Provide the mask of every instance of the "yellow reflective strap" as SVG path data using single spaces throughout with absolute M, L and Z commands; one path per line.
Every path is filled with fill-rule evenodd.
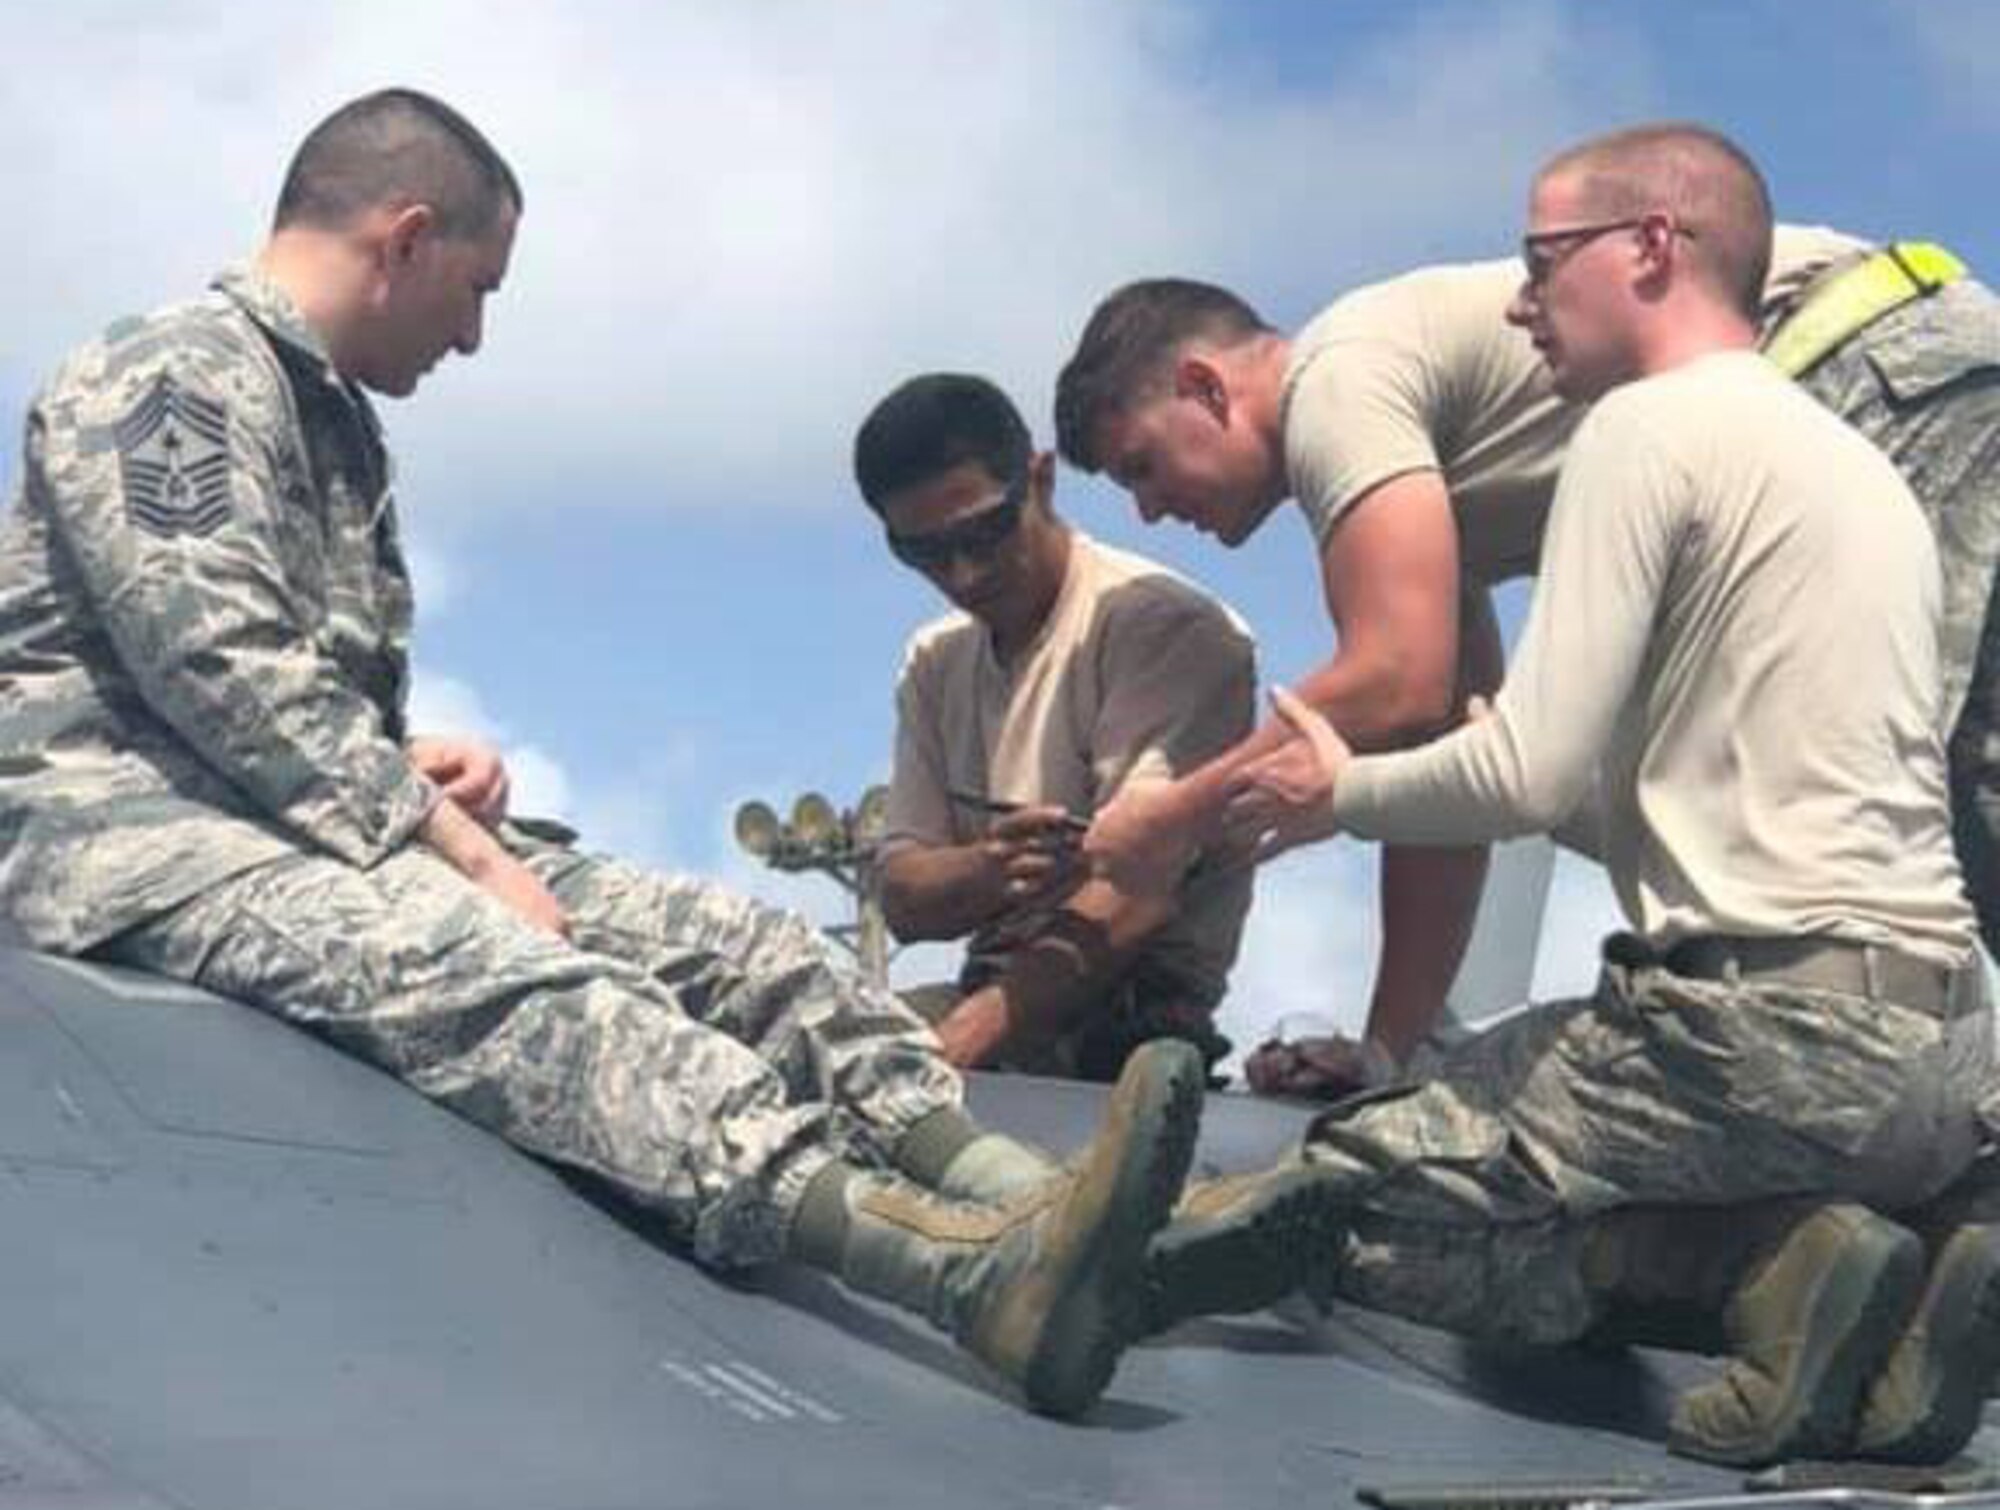
M 1894 242 L 1830 279 L 1781 325 L 1764 345 L 1765 356 L 1789 376 L 1799 376 L 1858 331 L 1898 306 L 1967 276 L 1967 267 L 1947 249 L 1928 242 Z

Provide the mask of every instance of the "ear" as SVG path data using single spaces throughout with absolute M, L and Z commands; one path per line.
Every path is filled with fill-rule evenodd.
M 1045 506 L 1052 496 L 1055 471 L 1055 456 L 1053 451 L 1045 450 L 1036 453 L 1031 460 L 1029 471 L 1029 491 L 1031 496 Z
M 1208 412 L 1218 425 L 1226 426 L 1229 422 L 1230 396 L 1227 382 L 1221 370 L 1210 357 L 1198 353 L 1184 353 L 1176 358 L 1173 371 L 1173 386 L 1176 397 L 1195 402 Z
M 392 266 L 403 267 L 411 263 L 434 229 L 436 216 L 428 204 L 419 202 L 405 205 L 390 213 L 382 232 L 381 244 L 385 260 Z
M 1679 235 L 1674 219 L 1665 213 L 1655 212 L 1644 217 L 1639 226 L 1639 263 L 1642 275 L 1650 279 L 1658 279 L 1676 267 L 1680 259 Z

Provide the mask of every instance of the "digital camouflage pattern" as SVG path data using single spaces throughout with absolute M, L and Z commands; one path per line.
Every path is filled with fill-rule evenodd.
M 806 922 L 688 877 L 658 876 L 510 837 L 510 844 L 551 887 L 572 917 L 575 944 L 531 927 L 423 848 L 411 845 L 365 871 L 331 858 L 297 854 L 219 884 L 201 898 L 112 940 L 103 956 L 261 1005 L 394 1073 L 420 1091 L 532 1153 L 596 1174 L 665 1220 L 704 1263 L 734 1266 L 776 1259 L 803 1188 L 830 1158 L 881 1166 L 909 1126 L 943 1105 L 958 1105 L 962 1084 L 937 1053 L 934 1037 L 889 995 L 868 986 Z
M 509 829 L 503 836 L 571 913 L 574 942 L 535 930 L 413 840 L 437 796 L 403 754 L 411 598 L 390 492 L 390 463 L 368 401 L 331 369 L 324 348 L 276 287 L 233 273 L 207 299 L 117 326 L 66 365 L 30 411 L 23 490 L 0 538 L 0 909 L 34 947 L 111 958 L 260 1004 L 347 1047 L 528 1150 L 601 1175 L 665 1218 L 711 1264 L 775 1258 L 802 1186 L 831 1157 L 880 1164 L 909 1126 L 962 1094 L 927 1027 L 861 979 L 808 924 L 695 882 L 591 860 Z
M 1943 669 L 1942 727 L 1948 736 L 1948 768 L 1956 847 L 1987 949 L 2000 955 L 2000 621 L 1992 611 L 2000 553 L 2000 297 L 1968 279 L 1906 304 L 1870 324 L 1801 376 L 1802 385 L 1876 444 L 1897 465 L 1934 527 L 1943 581 L 1939 662 Z
M 303 849 L 370 866 L 402 845 L 425 819 L 436 793 L 401 754 L 411 604 L 380 433 L 366 398 L 335 375 L 318 340 L 275 286 L 238 272 L 224 275 L 207 298 L 119 324 L 70 359 L 29 410 L 19 497 L 0 532 L 0 909 L 35 947 L 75 953 L 249 869 Z
M 1884 999 L 1782 985 L 1686 979 L 1656 966 L 1606 965 L 1595 995 L 1524 1012 L 1448 1053 L 1434 1080 L 1353 1099 L 1325 1113 L 1308 1135 L 1302 1157 L 1331 1175 L 1342 1231 L 1324 1260 L 1323 1286 L 1357 1302 L 1470 1334 L 1539 1342 L 1574 1340 L 1597 1318 L 1597 1304 L 1577 1268 L 1590 1218 L 1629 1204 L 1725 1205 L 1797 1194 L 1852 1198 L 1894 1211 L 1929 1199 L 1969 1165 L 1981 1135 L 1976 1105 L 1992 1071 L 1992 1025 L 1976 963 L 1965 968 L 1966 1009 L 1947 1023 Z

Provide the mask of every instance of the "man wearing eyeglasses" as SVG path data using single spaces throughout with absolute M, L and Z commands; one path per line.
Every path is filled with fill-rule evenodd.
M 1583 403 L 1559 395 L 1530 340 L 1503 316 L 1524 275 L 1519 262 L 1433 267 L 1349 293 L 1288 339 L 1227 290 L 1182 280 L 1149 280 L 1114 292 L 1093 314 L 1057 386 L 1057 441 L 1066 460 L 1125 486 L 1146 521 L 1180 518 L 1232 548 L 1259 528 L 1283 499 L 1296 498 L 1314 532 L 1337 651 L 1295 687 L 1362 749 L 1392 748 L 1451 727 L 1469 696 L 1497 686 L 1502 658 L 1486 589 L 1535 570 L 1550 496 Z M 1779 226 L 1760 316 L 1775 358 L 1897 461 L 1930 516 L 1941 546 L 1945 579 L 1942 727 L 1950 732 L 1956 840 L 1989 945 L 2000 942 L 2000 625 L 1988 624 L 2000 519 L 2000 304 L 1938 248 L 1870 248 L 1837 232 Z M 1369 1063 L 1405 1061 L 1435 1021 L 1460 960 L 1484 877 L 1484 848 L 1390 848 L 1382 856 L 1383 950 L 1366 1026 Z M 1218 818 L 1233 773 L 1287 737 L 1272 724 L 1188 780 L 1123 801 L 1098 820 L 1086 847 L 1127 879 L 1163 862 L 1145 853 L 1150 835 L 1171 855 Z M 1598 240 L 1635 229 L 1618 216 L 1524 245 L 1529 284 Z M 1354 1051 L 1332 1090 L 1363 1079 L 1363 1055 Z M 1683 224 L 1681 239 L 1713 232 Z
M 1732 143 L 1696 127 L 1623 131 L 1564 152 L 1535 180 L 1527 241 L 1536 268 L 1510 308 L 1563 398 L 1595 406 L 1576 429 L 1548 515 L 1535 596 L 1513 666 L 1489 714 L 1418 748 L 1357 757 L 1332 723 L 1287 693 L 1279 710 L 1302 738 L 1247 767 L 1230 813 L 1272 851 L 1335 833 L 1418 844 L 1485 840 L 1551 828 L 1596 793 L 1610 876 L 1631 930 L 1610 938 L 1596 991 L 1513 1017 L 1447 1054 L 1433 1079 L 1331 1107 L 1308 1134 L 1299 1163 L 1319 1176 L 1327 1238 L 1301 1274 L 1292 1244 L 1184 1224 L 1162 1237 L 1161 1291 L 1186 1311 L 1255 1303 L 1296 1276 L 1357 1301 L 1475 1334 L 1554 1343 L 1664 1303 L 1719 1321 L 1730 1362 L 1676 1403 L 1669 1440 L 1684 1453 L 1746 1466 L 1802 1455 L 1941 1461 L 1969 1438 L 2000 1355 L 2000 1228 L 1970 1223 L 1940 1233 L 1934 1254 L 1888 1216 L 1938 1193 L 1966 1169 L 1982 1136 L 1977 1107 L 1991 1070 L 1992 1026 L 1973 920 L 1952 852 L 1938 719 L 1938 553 L 1912 492 L 1880 451 L 1805 395 L 1755 349 L 1771 226 L 1762 176 Z
M 990 381 L 942 372 L 911 379 L 880 401 L 856 434 L 855 469 L 861 495 L 882 521 L 891 554 L 934 586 L 957 611 L 920 629 L 909 643 L 897 690 L 898 725 L 881 884 L 886 918 L 900 939 L 968 940 L 966 961 L 939 1035 L 951 1060 L 1107 1080 L 1137 1044 L 1164 1035 L 1193 1040 L 1212 1063 L 1228 1048 L 1213 1026 L 1251 895 L 1247 867 L 1202 866 L 1168 894 L 1136 896 L 1087 875 L 1078 844 L 1085 818 L 1123 790 L 1184 775 L 1239 742 L 1253 723 L 1254 649 L 1248 633 L 1224 606 L 1160 566 L 1089 540 L 1053 512 L 1053 455 L 1036 452 L 1015 406 Z

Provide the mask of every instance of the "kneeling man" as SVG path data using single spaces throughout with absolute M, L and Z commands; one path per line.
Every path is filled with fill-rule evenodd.
M 1942 1456 L 1970 1435 L 1993 1363 L 1999 1268 L 1991 1226 L 1942 1234 L 1934 1254 L 1885 1215 L 1935 1194 L 1967 1165 L 1979 1136 L 1973 1106 L 1990 1064 L 1990 1023 L 1949 826 L 1937 715 L 1939 568 L 1923 516 L 1890 462 L 1755 352 L 1755 314 L 1770 247 L 1769 201 L 1753 164 L 1713 132 L 1668 125 L 1623 132 L 1564 153 L 1536 180 L 1513 319 L 1528 330 L 1564 396 L 1598 403 L 1576 432 L 1548 519 L 1541 573 L 1520 647 L 1490 716 L 1417 750 L 1357 758 L 1326 722 L 1292 698 L 1281 704 L 1305 736 L 1251 768 L 1234 810 L 1270 851 L 1339 830 L 1387 842 L 1460 844 L 1550 828 L 1597 803 L 1602 853 L 1633 931 L 1612 937 L 1596 993 L 1519 1016 L 1449 1055 L 1435 1081 L 1345 1103 L 1314 1126 L 1297 1165 L 1247 1183 L 1253 1193 L 1310 1181 L 1325 1231 L 1302 1272 L 1291 1232 L 1244 1218 L 1256 1200 L 1210 1200 L 1159 1241 L 1168 1313 L 1249 1306 L 1298 1281 L 1452 1329 L 1553 1343 L 1631 1308 L 1668 1302 L 1719 1315 L 1732 1355 L 1723 1378 L 1681 1398 L 1670 1430 L 1680 1451 L 1737 1464 L 1801 1455 Z

